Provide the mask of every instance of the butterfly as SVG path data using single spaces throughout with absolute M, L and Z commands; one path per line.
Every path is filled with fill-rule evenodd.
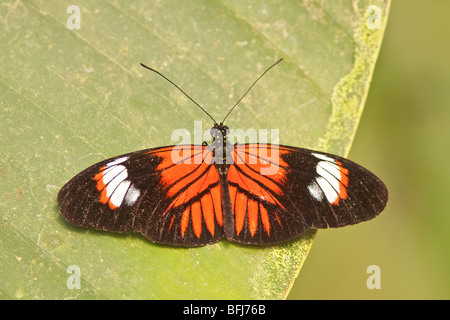
M 374 218 L 385 209 L 388 197 L 387 189 L 383 182 L 367 169 L 347 159 L 327 153 L 289 146 L 265 143 L 230 143 L 229 128 L 223 124 L 230 113 L 265 73 L 282 60 L 282 58 L 268 68 L 252 85 L 231 109 L 222 122 L 218 123 L 196 102 L 173 82 L 157 71 L 142 64 L 146 68 L 162 76 L 202 109 L 214 122 L 211 132 L 212 142 L 199 145 L 173 145 L 142 150 L 110 158 L 93 165 L 75 176 L 62 187 L 57 198 L 62 216 L 72 224 L 93 229 L 117 232 L 137 232 L 154 242 L 178 246 L 195 247 L 215 243 L 224 238 L 240 243 L 260 245 L 280 243 L 295 238 L 310 229 L 335 228 L 354 224 Z

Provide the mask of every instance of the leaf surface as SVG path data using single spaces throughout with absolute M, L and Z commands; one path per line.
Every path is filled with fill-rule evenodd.
M 202 121 L 203 131 L 208 131 L 212 124 L 206 115 L 163 79 L 139 66 L 141 62 L 155 68 L 174 81 L 207 110 L 219 122 L 254 80 L 271 64 L 281 57 L 285 60 L 266 75 L 227 119 L 227 126 L 236 129 L 279 129 L 279 143 L 343 154 L 348 152 L 361 114 L 387 19 L 389 1 L 192 1 L 79 1 L 81 29 L 69 30 L 67 24 L 73 12 L 67 13 L 68 2 L 49 1 L 10 1 L 0 5 L 1 29 L 0 66 L 0 215 L 0 298 L 12 299 L 285 299 L 311 247 L 315 232 L 311 230 L 294 241 L 275 246 L 261 247 L 244 246 L 224 241 L 217 244 L 195 249 L 175 248 L 153 244 L 138 234 L 114 234 L 73 227 L 60 216 L 56 201 L 58 190 L 74 175 L 90 165 L 107 158 L 136 150 L 180 142 L 172 139 L 173 130 L 183 128 L 193 133 L 194 120 Z M 77 265 L 81 272 L 81 288 L 70 290 L 67 286 L 67 267 Z M 380 11 L 381 29 L 368 29 L 367 20 L 374 14 L 366 11 L 370 4 L 376 4 Z

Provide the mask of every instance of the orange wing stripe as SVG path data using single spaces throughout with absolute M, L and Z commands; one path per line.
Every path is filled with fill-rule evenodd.
M 342 163 L 341 162 L 336 160 L 335 162 L 337 165 L 339 169 L 340 174 L 339 181 L 339 186 L 338 195 L 339 195 L 333 203 L 330 204 L 334 205 L 338 205 L 341 198 L 342 199 L 346 199 L 348 195 L 347 196 L 348 176 L 348 169 L 342 167 Z
M 172 216 L 169 226 L 169 229 L 170 231 L 172 227 L 175 219 L 175 216 Z
M 181 219 L 180 227 L 182 236 L 183 238 L 185 234 L 188 226 L 189 220 L 190 211 L 190 207 L 187 207 L 183 213 Z
M 266 189 L 273 191 L 275 190 L 270 189 L 270 184 L 265 186 L 265 188 L 261 187 L 261 185 L 257 183 L 252 179 L 241 173 L 237 170 L 236 165 L 231 165 L 228 171 L 228 181 L 237 185 L 242 189 L 247 191 L 252 194 L 258 197 L 263 201 L 266 201 L 278 206 L 279 206 L 285 210 L 284 206 L 275 198 L 273 194 L 269 193 Z M 254 179 L 262 178 L 261 177 L 255 176 Z M 261 181 L 262 184 L 266 181 Z M 244 167 L 243 165 L 238 168 Z M 278 186 L 275 187 L 278 189 Z M 231 195 L 231 188 L 230 193 Z
M 277 175 L 279 169 L 283 170 L 289 165 L 283 160 L 282 155 L 289 153 L 289 150 L 281 149 L 278 145 L 264 144 L 249 144 L 247 145 L 237 145 L 234 158 L 237 162 L 234 163 L 242 164 L 244 163 L 261 170 L 256 170 L 261 174 L 267 176 L 271 176 L 274 180 L 282 184 L 285 180 L 284 175 Z M 266 170 L 271 168 L 276 170 Z
M 164 213 L 165 215 L 167 212 L 167 211 L 173 208 L 175 208 L 185 203 L 186 193 L 180 193 L 175 199 L 166 210 Z
M 213 204 L 212 198 L 210 194 L 205 194 L 201 199 L 201 201 L 203 216 L 205 220 L 206 226 L 211 235 L 214 237 L 215 229 L 214 209 Z
M 264 229 L 266 232 L 269 237 L 270 235 L 270 222 L 267 210 L 262 204 L 259 204 L 259 208 L 262 222 Z
M 106 165 L 105 165 L 100 168 L 98 173 L 94 176 L 94 178 L 97 182 L 97 184 L 96 186 L 98 191 L 100 191 L 104 189 L 106 185 L 103 182 L 103 174 L 106 167 Z M 106 203 L 105 201 L 104 203 Z
M 270 148 L 265 145 L 261 145 L 261 147 L 251 147 L 254 145 L 237 145 L 233 155 L 234 163 L 248 176 L 252 179 L 260 182 L 276 193 L 281 195 L 283 194 L 278 184 L 283 185 L 286 181 L 286 171 L 283 167 L 288 166 L 280 156 L 288 151 L 280 150 L 275 146 Z M 269 155 L 267 155 L 267 150 L 271 151 Z
M 210 192 L 211 194 L 214 207 L 215 216 L 217 221 L 220 226 L 223 226 L 223 220 L 222 207 L 221 203 L 222 201 L 222 197 L 220 185 L 217 185 L 217 186 L 211 189 Z
M 256 201 L 252 200 L 248 200 L 248 221 L 249 229 L 251 233 L 252 237 L 253 237 L 258 227 L 258 204 Z
M 106 165 L 105 165 L 100 168 L 98 173 L 94 176 L 94 178 L 97 182 L 96 187 L 97 189 L 100 193 L 100 203 L 105 204 L 107 203 L 109 199 L 108 200 L 106 186 L 103 181 L 103 174 L 106 167 Z
M 163 159 L 156 169 L 160 171 L 161 183 L 166 189 L 167 197 L 171 198 L 178 194 L 184 194 L 182 202 L 177 200 L 170 208 L 175 208 L 184 203 L 186 203 L 205 190 L 211 185 L 219 182 L 219 175 L 215 167 L 209 164 L 212 158 L 212 153 L 208 150 L 203 150 L 204 148 L 200 146 L 196 146 L 190 150 L 190 155 L 183 158 L 178 162 L 173 162 L 172 152 L 166 152 L 161 156 Z M 176 153 L 178 151 L 177 147 L 173 147 Z M 198 159 L 199 156 L 204 158 L 202 163 L 202 158 Z
M 236 193 L 235 206 L 235 211 L 234 209 L 235 214 L 235 218 L 236 234 L 239 235 L 244 225 L 246 213 L 247 211 L 247 198 L 244 194 L 240 193 Z
M 194 202 L 196 203 L 193 203 L 191 208 L 192 218 L 192 222 L 194 233 L 199 239 L 202 231 L 202 218 L 201 207 L 199 202 Z

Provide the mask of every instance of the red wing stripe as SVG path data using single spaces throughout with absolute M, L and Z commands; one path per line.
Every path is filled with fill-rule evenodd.
M 182 236 L 183 238 L 185 234 L 189 223 L 190 211 L 190 206 L 188 206 L 183 213 L 181 219 L 180 227 Z
M 194 202 L 191 207 L 192 219 L 193 231 L 197 238 L 200 238 L 202 230 L 202 214 L 201 209 L 200 202 Z
M 235 199 L 234 211 L 235 213 L 235 218 L 236 234 L 239 235 L 244 225 L 246 215 L 247 211 L 247 206 L 248 198 L 242 193 L 236 192 Z
M 178 158 L 176 162 L 173 161 L 173 152 L 177 152 L 174 150 L 176 147 L 180 147 L 180 151 L 182 147 L 186 147 L 186 150 L 188 146 L 174 146 L 164 152 L 170 153 L 169 154 L 169 155 L 162 158 L 166 161 L 162 161 L 160 165 L 155 170 L 159 172 L 170 169 L 175 166 L 179 164 L 188 162 L 188 164 L 197 164 L 199 165 L 203 162 L 204 162 L 206 158 L 210 152 L 206 153 L 202 160 L 197 159 L 200 155 L 203 155 L 204 149 L 202 146 L 195 146 L 193 147 L 198 147 L 190 150 L 194 152 L 193 153 L 189 155 L 179 159 Z M 165 163 L 169 165 L 166 167 L 161 166 Z M 147 153 L 152 155 L 152 152 Z M 170 161 L 167 161 L 169 157 Z M 192 159 L 196 159 L 192 162 Z M 198 152 L 196 151 L 198 148 Z
M 191 171 L 185 175 L 183 175 L 179 172 L 174 172 L 172 176 L 167 177 L 163 174 L 167 171 L 166 170 L 161 173 L 163 177 L 163 183 L 165 187 L 169 190 L 169 197 L 173 197 L 177 190 L 178 191 L 184 190 L 190 186 L 190 184 L 196 181 L 200 178 L 207 172 L 208 172 L 210 168 L 207 164 L 201 170 L 202 165 L 198 165 Z M 184 181 L 184 187 L 178 187 L 174 189 L 176 185 L 182 183 L 180 182 Z M 192 181 L 186 181 L 190 178 L 193 178 Z M 198 172 L 200 170 L 204 171 Z M 196 175 L 198 176 L 193 176 Z
M 210 187 L 210 193 L 213 201 L 215 216 L 216 220 L 220 226 L 223 226 L 223 222 L 222 203 L 222 197 L 221 190 L 219 185 L 218 185 L 214 187 Z
M 209 192 L 208 193 L 204 195 L 201 199 L 201 204 L 203 216 L 204 220 L 205 220 L 206 226 L 211 235 L 214 237 L 215 231 L 215 222 L 214 211 L 213 200 Z
M 282 158 L 278 157 L 279 162 L 274 161 L 274 159 L 263 157 L 259 155 L 259 150 L 263 148 L 267 148 L 260 145 L 258 146 L 252 147 L 251 149 L 257 149 L 256 155 L 255 153 L 251 153 L 249 150 L 245 150 L 244 153 L 255 158 L 262 162 L 272 163 L 279 167 L 286 169 L 290 168 L 289 167 L 286 162 L 284 162 Z M 278 151 L 281 149 L 274 147 L 276 146 L 272 145 L 267 149 L 273 150 L 271 149 L 277 149 Z
M 229 178 L 229 183 L 235 184 L 245 193 L 257 197 L 260 202 L 266 202 L 277 205 L 285 210 L 284 206 L 280 202 L 277 197 L 269 187 L 261 182 L 248 175 L 242 170 L 241 171 L 241 166 L 231 165 L 229 169 L 229 177 L 233 177 L 233 168 L 237 171 L 236 177 L 241 181 L 237 181 Z M 240 176 L 242 175 L 246 178 L 245 180 Z M 270 197 L 269 199 L 267 195 Z
M 254 236 L 258 227 L 258 204 L 256 201 L 248 199 L 248 208 L 247 212 L 248 224 L 251 235 Z
M 167 173 L 167 169 L 161 173 L 162 179 L 162 183 L 166 191 L 166 197 L 174 199 L 178 197 L 181 193 L 185 195 L 184 204 L 190 203 L 192 199 L 196 198 L 206 190 L 213 187 L 219 183 L 219 178 L 217 170 L 212 166 L 203 163 L 198 165 L 187 165 L 186 171 L 191 168 L 193 170 L 183 175 L 185 172 L 175 172 Z M 182 204 L 181 201 L 172 207 L 176 207 Z
M 257 153 L 256 155 L 247 151 L 244 151 L 244 155 L 248 155 L 249 161 L 245 161 L 247 157 L 243 157 L 243 156 L 238 144 L 238 149 L 234 152 L 239 159 L 238 163 L 240 167 L 243 163 L 251 172 L 248 174 L 254 176 L 258 178 L 264 178 L 268 180 L 267 183 L 271 184 L 271 189 L 276 190 L 281 190 L 285 182 L 284 178 L 285 178 L 286 169 L 287 165 L 285 166 L 281 166 L 277 163 L 271 159 L 270 160 L 260 157 Z M 276 174 L 263 174 L 266 167 L 271 163 L 278 167 Z M 255 158 L 257 161 L 253 160 L 253 161 L 250 160 L 250 156 Z M 283 170 L 283 174 L 280 174 L 279 170 Z M 278 159 L 281 160 L 281 158 Z
M 267 210 L 260 202 L 259 206 L 259 210 L 261 218 L 262 223 L 265 231 L 266 231 L 267 235 L 270 236 L 270 222 Z

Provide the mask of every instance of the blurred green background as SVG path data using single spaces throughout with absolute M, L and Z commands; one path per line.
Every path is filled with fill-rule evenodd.
M 450 299 L 450 207 L 448 203 L 450 188 L 450 123 L 450 29 L 448 19 L 450 1 L 426 1 L 394 0 L 391 4 L 390 17 L 365 108 L 349 158 L 367 167 L 385 181 L 390 192 L 390 199 L 386 210 L 381 216 L 371 222 L 342 229 L 319 231 L 315 239 L 312 249 L 288 298 L 293 299 Z M 381 290 L 369 290 L 366 285 L 367 278 L 366 267 L 373 264 L 379 265 L 381 273 Z

